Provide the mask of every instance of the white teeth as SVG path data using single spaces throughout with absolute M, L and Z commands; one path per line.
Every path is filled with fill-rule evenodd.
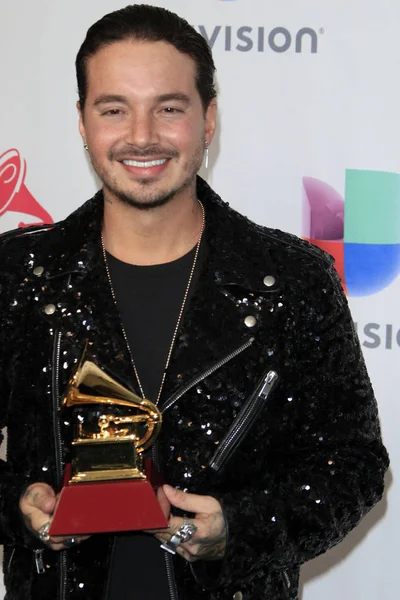
M 125 165 L 135 167 L 144 168 L 148 168 L 162 165 L 168 160 L 166 159 L 159 159 L 161 160 L 145 161 L 147 162 L 132 160 L 124 160 L 122 161 Z

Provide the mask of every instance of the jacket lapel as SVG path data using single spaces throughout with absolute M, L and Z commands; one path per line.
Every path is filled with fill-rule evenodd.
M 61 336 L 61 359 L 66 368 L 61 370 L 61 382 L 65 385 L 73 367 L 79 358 L 88 340 L 89 356 L 114 377 L 137 394 L 137 384 L 123 332 L 119 314 L 113 299 L 104 263 L 100 239 L 101 226 L 103 215 L 103 198 L 100 192 L 95 197 L 69 216 L 64 222 L 49 233 L 45 270 L 43 274 L 43 297 L 40 302 L 39 313 Z M 57 308 L 53 314 L 47 314 L 45 308 L 51 303 Z M 63 356 L 68 357 L 68 361 L 63 361 Z
M 207 245 L 207 254 L 194 292 L 185 313 L 172 356 L 165 384 L 162 402 L 185 385 L 243 346 L 252 338 L 256 338 L 261 327 L 265 327 L 274 315 L 274 306 L 277 302 L 279 287 L 273 263 L 264 244 L 260 240 L 261 236 L 253 230 L 256 226 L 224 204 L 200 178 L 198 184 L 198 196 L 204 204 L 206 212 L 205 241 Z

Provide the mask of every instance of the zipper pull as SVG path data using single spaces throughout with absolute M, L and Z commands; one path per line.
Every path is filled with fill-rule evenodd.
M 43 549 L 37 549 L 35 550 L 34 550 L 36 569 L 38 574 L 44 574 L 45 572 L 45 566 L 43 560 Z
M 264 381 L 264 383 L 260 391 L 259 392 L 258 397 L 264 399 L 268 396 L 269 391 L 272 386 L 276 381 L 278 377 L 278 374 L 274 371 L 269 371 Z

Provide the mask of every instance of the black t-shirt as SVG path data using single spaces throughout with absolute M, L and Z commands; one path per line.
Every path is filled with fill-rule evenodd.
M 125 263 L 108 254 L 107 259 L 117 304 L 146 399 L 156 402 L 170 346 L 183 300 L 195 254 L 195 248 L 187 254 L 175 261 L 166 264 L 147 266 L 138 266 Z M 150 534 L 138 532 L 117 535 L 111 566 L 109 600 L 170 600 L 165 560 L 165 551 L 160 548 L 160 543 Z M 193 291 L 205 253 L 205 245 L 202 243 L 186 306 Z

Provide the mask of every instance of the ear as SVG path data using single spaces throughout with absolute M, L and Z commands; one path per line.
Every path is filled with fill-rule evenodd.
M 86 129 L 85 131 L 83 112 L 81 108 L 80 102 L 78 101 L 76 105 L 78 112 L 79 116 L 79 120 L 78 125 L 80 134 L 84 143 L 86 143 Z
M 210 102 L 206 111 L 205 118 L 205 137 L 209 145 L 210 145 L 213 139 L 215 133 L 217 121 L 217 101 L 214 97 Z

